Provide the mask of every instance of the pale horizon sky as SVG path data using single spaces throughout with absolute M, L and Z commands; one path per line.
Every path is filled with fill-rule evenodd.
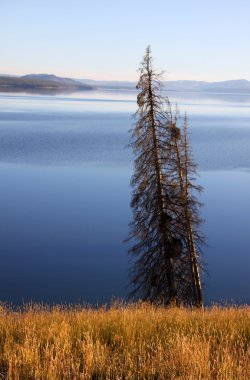
M 31 73 L 49 73 L 61 76 L 102 80 L 137 80 L 138 76 L 137 70 L 147 45 L 151 44 L 155 67 L 165 71 L 167 81 L 180 79 L 215 81 L 235 79 L 250 79 L 250 51 L 249 47 L 250 25 L 250 0 L 216 0 L 205 1 L 197 0 L 176 0 L 175 2 L 167 0 L 128 0 L 124 1 L 114 0 L 42 0 L 0 0 L 1 21 L 0 26 L 1 37 L 0 42 L 1 59 L 0 64 L 0 73 L 21 75 Z

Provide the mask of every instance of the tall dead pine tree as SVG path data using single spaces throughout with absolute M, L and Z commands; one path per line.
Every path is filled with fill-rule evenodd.
M 172 149 L 174 158 L 172 162 L 173 166 L 172 179 L 177 184 L 178 192 L 177 190 L 178 215 L 176 218 L 176 228 L 178 229 L 182 243 L 182 255 L 179 261 L 179 271 L 181 275 L 182 299 L 189 303 L 194 304 L 199 307 L 203 305 L 202 286 L 200 276 L 201 265 L 200 260 L 200 248 L 204 241 L 199 229 L 202 222 L 199 213 L 200 202 L 196 198 L 195 193 L 200 193 L 203 189 L 195 183 L 197 175 L 196 170 L 196 164 L 193 162 L 188 140 L 188 126 L 187 115 L 185 115 L 184 122 L 179 129 L 178 124 L 179 119 L 177 113 L 174 120 L 171 116 L 170 126 L 172 131 Z
M 193 295 L 199 290 L 195 283 L 195 264 L 199 275 L 197 251 L 194 247 L 198 240 L 194 239 L 193 222 L 193 217 L 197 215 L 195 222 L 198 222 L 197 203 L 193 204 L 194 198 L 190 196 L 189 190 L 191 185 L 189 175 L 190 167 L 188 153 L 188 144 L 185 133 L 181 136 L 181 132 L 177 125 L 177 119 L 173 120 L 170 102 L 167 97 L 161 96 L 161 75 L 153 69 L 151 52 L 148 46 L 140 68 L 140 77 L 137 87 L 140 91 L 137 98 L 138 109 L 135 115 L 136 123 L 131 136 L 131 143 L 135 156 L 135 168 L 131 183 L 133 190 L 131 205 L 133 214 L 129 238 L 135 242 L 129 253 L 136 257 L 132 269 L 132 281 L 134 288 L 132 295 L 138 295 L 143 299 L 165 304 L 176 303 L 202 304 L 202 299 Z

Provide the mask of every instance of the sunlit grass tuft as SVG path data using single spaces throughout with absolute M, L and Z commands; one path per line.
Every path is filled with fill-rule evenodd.
M 179 379 L 188 380 L 211 379 L 250 379 L 249 357 L 250 321 L 250 307 L 215 307 L 204 310 L 155 307 L 147 304 L 115 304 L 110 308 L 101 308 L 97 309 L 59 306 L 51 308 L 39 305 L 27 306 L 23 311 L 12 311 L 5 307 L 0 307 L 0 379 L 46 379 L 50 380 L 67 379 Z

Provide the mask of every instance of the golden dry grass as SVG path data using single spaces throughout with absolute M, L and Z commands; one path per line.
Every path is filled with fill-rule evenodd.
M 212 379 L 250 379 L 249 356 L 250 321 L 250 307 L 215 307 L 205 310 L 198 310 L 154 307 L 147 304 L 120 305 L 114 305 L 109 309 L 103 308 L 97 309 L 74 307 L 70 308 L 60 307 L 48 308 L 40 306 L 31 306 L 22 311 L 17 312 L 0 307 L 0 379 L 46 379 L 50 380 L 71 379 L 179 379 L 187 380 Z

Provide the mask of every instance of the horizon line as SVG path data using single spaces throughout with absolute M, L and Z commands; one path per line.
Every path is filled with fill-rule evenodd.
M 60 78 L 67 78 L 77 80 L 87 80 L 99 82 L 123 82 L 136 83 L 137 81 L 138 80 L 126 79 L 95 79 L 92 77 L 87 77 L 65 76 L 63 75 L 46 72 L 31 72 L 24 74 L 19 74 L 1 73 L 0 71 L 0 76 L 7 76 L 20 77 L 28 75 L 54 75 Z M 176 82 L 183 81 L 200 82 L 215 83 L 233 81 L 245 81 L 250 82 L 250 80 L 249 80 L 245 78 L 239 78 L 231 79 L 233 78 L 229 79 L 215 80 L 193 79 L 164 79 L 163 82 Z

